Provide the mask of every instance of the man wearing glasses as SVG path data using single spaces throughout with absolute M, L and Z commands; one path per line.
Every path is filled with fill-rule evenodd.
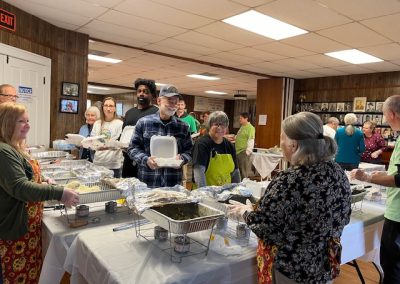
M 152 104 L 153 97 L 157 96 L 156 95 L 156 88 L 155 81 L 153 80 L 138 78 L 134 83 L 137 99 L 137 106 L 132 108 L 126 112 L 124 121 L 123 125 L 123 129 L 127 126 L 135 126 L 138 120 L 143 117 L 157 112 L 158 108 Z M 122 170 L 122 178 L 133 177 L 137 177 L 137 166 L 135 162 L 124 152 L 124 160 Z
M 142 118 L 136 123 L 135 132 L 127 151 L 129 156 L 137 162 L 138 166 L 138 179 L 147 184 L 149 188 L 164 187 L 170 187 L 178 184 L 182 184 L 182 170 L 181 166 L 188 163 L 191 159 L 192 142 L 188 124 L 175 117 L 174 115 L 176 111 L 180 95 L 175 87 L 171 85 L 164 85 L 161 89 L 157 101 L 160 110 L 156 113 Z M 158 165 L 155 157 L 150 154 L 150 143 L 151 139 L 154 135 L 165 136 L 174 136 L 176 140 L 178 155 L 175 157 L 178 162 L 170 167 L 163 167 Z
M 12 85 L 6 84 L 2 84 L 4 85 L 0 85 L 0 104 L 7 102 L 16 102 L 17 97 L 18 98 L 16 90 Z

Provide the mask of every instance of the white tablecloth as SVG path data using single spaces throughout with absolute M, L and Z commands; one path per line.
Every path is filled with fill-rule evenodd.
M 125 283 L 180 283 L 184 284 L 205 283 L 257 283 L 256 262 L 256 239 L 251 246 L 245 247 L 240 255 L 225 256 L 218 254 L 210 249 L 206 257 L 204 253 L 182 258 L 182 263 L 172 263 L 169 256 L 141 237 L 137 239 L 134 228 L 126 231 L 113 232 L 109 230 L 101 230 L 101 232 L 89 231 L 79 234 L 68 253 L 65 268 L 71 275 L 71 283 Z M 207 236 L 207 231 L 201 235 Z M 146 226 L 155 226 L 151 224 Z
M 263 179 L 264 179 L 272 174 L 271 173 L 277 166 L 283 157 L 282 155 L 278 154 L 273 154 L 258 152 L 253 152 L 250 157 L 250 159 L 255 168 L 262 178 Z
M 99 223 L 93 224 L 91 223 L 85 226 L 73 229 L 69 227 L 65 216 L 61 216 L 60 211 L 45 211 L 43 219 L 42 233 L 43 243 L 43 255 L 45 255 L 39 284 L 50 284 L 59 283 L 65 271 L 63 267 L 68 251 L 73 241 L 79 233 L 86 231 L 95 230 L 105 226 L 111 226 L 111 231 L 112 228 L 124 223 L 133 222 L 133 216 L 128 214 L 127 208 L 118 208 L 118 213 L 108 214 L 104 212 L 104 203 L 96 204 L 89 204 L 91 213 L 87 220 L 89 220 L 94 217 L 98 217 L 101 219 Z M 74 210 L 71 210 L 71 218 L 74 219 Z

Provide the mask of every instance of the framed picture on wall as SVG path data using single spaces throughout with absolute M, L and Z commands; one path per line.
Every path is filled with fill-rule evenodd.
M 363 123 L 363 118 L 364 120 L 363 114 L 356 114 L 357 120 L 356 125 L 362 125 Z
M 65 113 L 70 113 L 77 114 L 78 112 L 79 101 L 78 100 L 68 99 L 60 99 L 60 112 Z
M 343 112 L 344 110 L 345 103 L 343 102 L 338 102 L 337 104 L 336 111 L 339 112 Z
M 385 102 L 376 102 L 375 108 L 376 112 L 382 112 L 383 104 Z
M 353 112 L 365 112 L 366 108 L 367 98 L 365 97 L 356 97 L 354 98 L 353 107 Z
M 336 112 L 337 107 L 337 103 L 329 103 L 329 111 L 332 112 Z
M 63 82 L 62 85 L 62 95 L 67 96 L 71 96 L 78 97 L 79 95 L 79 84 L 75 83 L 67 82 Z
M 375 102 L 367 102 L 366 107 L 366 112 L 375 112 Z
M 373 120 L 375 121 L 376 125 L 382 125 L 382 115 L 376 114 L 374 115 L 373 116 Z

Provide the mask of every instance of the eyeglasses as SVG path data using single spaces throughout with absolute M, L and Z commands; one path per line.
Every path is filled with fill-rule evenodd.
M 16 95 L 4 94 L 0 94 L 0 96 L 10 97 L 13 98 L 17 99 L 20 97 Z
M 219 127 L 224 128 L 228 127 L 227 126 L 226 124 L 218 123 L 212 123 L 211 126 Z
M 150 94 L 150 93 L 149 89 L 138 89 L 137 92 L 137 94 L 143 93 L 146 94 Z
M 105 105 L 102 107 L 109 108 L 115 108 L 115 106 L 113 105 Z

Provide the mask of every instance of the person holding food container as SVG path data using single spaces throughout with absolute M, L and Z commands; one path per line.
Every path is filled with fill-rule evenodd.
M 79 131 L 79 135 L 83 136 L 84 137 L 89 137 L 91 134 L 93 127 L 94 123 L 99 119 L 100 119 L 100 113 L 99 109 L 95 106 L 91 106 L 85 111 L 85 115 L 86 123 L 82 125 Z M 91 162 L 93 162 L 95 152 L 94 150 L 81 147 L 79 151 L 79 159 L 85 159 Z
M 11 102 L 0 104 L 0 216 L 0 274 L 3 278 L 4 283 L 38 283 L 42 262 L 42 254 L 41 225 L 43 213 L 43 201 L 50 200 L 59 200 L 67 206 L 76 206 L 79 202 L 79 196 L 73 190 L 50 184 L 42 178 L 37 161 L 32 160 L 27 150 L 25 142 L 30 129 L 28 112 L 25 106 Z
M 340 273 L 341 249 L 340 239 L 344 226 L 349 223 L 351 211 L 351 191 L 348 179 L 344 171 L 333 159 L 337 147 L 335 142 L 332 138 L 323 135 L 323 123 L 318 116 L 310 112 L 301 112 L 288 117 L 282 122 L 281 139 L 280 145 L 284 158 L 290 163 L 291 167 L 277 174 L 270 183 L 260 201 L 256 206 L 240 204 L 230 205 L 228 213 L 238 218 L 243 218 L 252 231 L 256 234 L 259 239 L 257 254 L 259 283 L 330 283 Z

